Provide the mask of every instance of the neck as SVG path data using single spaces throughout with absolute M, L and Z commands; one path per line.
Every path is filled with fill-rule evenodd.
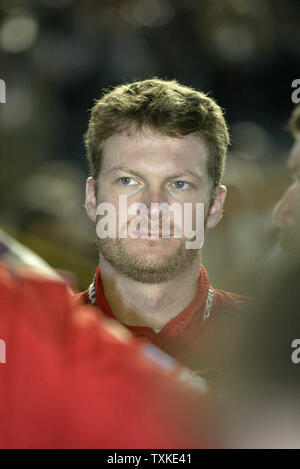
M 186 308 L 196 295 L 197 290 L 201 264 L 201 260 L 191 266 L 181 275 L 172 280 L 156 284 L 146 284 L 135 280 L 121 274 L 117 271 L 100 255 L 101 273 L 101 279 L 105 296 L 116 318 L 125 325 L 150 327 L 156 330 L 160 330 L 173 318 Z

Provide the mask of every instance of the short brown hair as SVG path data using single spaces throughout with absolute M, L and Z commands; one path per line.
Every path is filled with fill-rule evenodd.
M 295 138 L 298 138 L 300 135 L 300 104 L 294 108 L 288 123 L 288 127 L 290 131 Z
M 164 135 L 175 136 L 183 136 L 197 132 L 204 139 L 208 152 L 208 171 L 215 189 L 219 184 L 225 168 L 227 150 L 230 140 L 227 125 L 222 110 L 214 100 L 202 92 L 186 86 L 181 85 L 175 80 L 170 81 L 155 78 L 132 83 L 120 85 L 111 90 L 107 90 L 101 98 L 97 100 L 92 110 L 87 132 L 84 137 L 91 176 L 96 180 L 100 170 L 103 144 L 106 139 L 115 133 L 133 126 L 136 130 L 146 126 Z

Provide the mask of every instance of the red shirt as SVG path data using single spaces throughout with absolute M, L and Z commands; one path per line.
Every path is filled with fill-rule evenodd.
M 184 310 L 171 320 L 157 333 L 150 327 L 126 326 L 135 336 L 143 340 L 148 340 L 184 364 L 196 370 L 205 370 L 210 369 L 223 370 L 229 367 L 235 353 L 234 348 L 239 330 L 239 321 L 243 316 L 242 312 L 254 301 L 249 298 L 213 288 L 210 284 L 206 269 L 201 265 L 196 296 Z M 117 321 L 106 299 L 101 280 L 100 265 L 96 270 L 94 281 L 88 290 L 76 295 L 76 302 L 95 304 L 105 315 Z
M 92 307 L 72 308 L 70 295 L 63 283 L 39 277 L 13 275 L 0 265 L 0 337 L 1 341 L 0 370 L 0 448 L 205 448 L 211 445 L 206 398 L 189 388 L 146 358 L 132 339 L 125 342 L 111 333 L 106 319 L 96 314 Z

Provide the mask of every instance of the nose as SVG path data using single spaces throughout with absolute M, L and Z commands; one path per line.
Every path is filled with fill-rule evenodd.
M 289 190 L 278 203 L 275 208 L 273 212 L 273 223 L 276 227 L 281 229 L 284 228 L 289 228 L 295 225 L 295 221 L 293 207 L 291 190 Z
M 157 189 L 151 189 L 149 188 L 144 194 L 144 196 L 142 202 L 146 205 L 148 209 L 151 209 L 151 204 L 160 204 L 164 202 L 167 202 L 168 200 L 163 190 Z
M 163 189 L 157 188 L 151 188 L 149 187 L 147 191 L 146 190 L 141 201 L 147 208 L 148 212 L 148 218 L 153 221 L 157 221 L 161 219 L 165 213 L 165 208 L 163 204 L 168 203 L 168 198 Z

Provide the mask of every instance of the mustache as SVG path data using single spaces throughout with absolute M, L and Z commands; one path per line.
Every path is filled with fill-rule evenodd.
M 159 219 L 146 219 L 140 220 L 136 222 L 136 230 L 149 232 L 155 230 L 159 232 L 166 231 L 162 229 L 167 227 L 170 231 L 170 233 L 174 233 L 175 228 L 175 224 L 170 220 L 170 222 L 167 218 L 159 217 Z M 132 221 L 136 219 L 136 216 L 132 216 L 132 218 L 128 220 L 126 224 L 127 226 L 127 231 L 128 231 Z M 122 229 L 125 224 L 121 226 L 121 230 Z M 179 227 L 176 228 L 179 229 Z

